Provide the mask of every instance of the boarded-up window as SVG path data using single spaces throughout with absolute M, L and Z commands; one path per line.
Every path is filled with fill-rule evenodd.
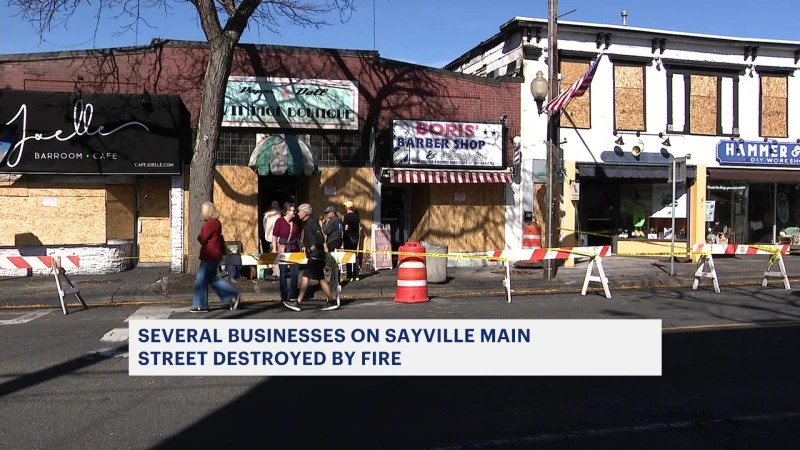
M 669 108 L 668 123 L 672 132 L 706 135 L 715 135 L 729 136 L 738 134 L 738 79 L 735 75 L 723 74 L 698 74 L 683 72 L 671 72 L 668 77 Z
M 628 65 L 614 65 L 614 81 L 615 119 L 616 129 L 627 131 L 645 131 L 645 111 L 644 88 L 644 66 Z
M 784 76 L 765 75 L 761 75 L 761 136 L 766 137 L 788 137 L 788 113 L 787 109 L 788 105 L 787 101 L 788 95 L 788 77 Z
M 690 134 L 713 135 L 717 135 L 717 116 L 718 112 L 717 103 L 717 77 L 711 76 L 691 75 L 691 86 L 689 102 L 690 106 L 689 112 L 690 116 Z
M 590 105 L 590 101 L 591 87 L 582 96 L 573 98 L 569 101 L 568 105 L 562 112 L 560 120 L 562 127 L 579 128 L 591 128 Z M 579 62 L 562 60 L 560 64 L 562 78 L 560 84 L 560 92 L 562 92 L 570 87 L 574 82 L 588 71 L 590 62 Z

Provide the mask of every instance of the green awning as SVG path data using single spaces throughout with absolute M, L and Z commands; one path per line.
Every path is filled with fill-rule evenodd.
M 303 140 L 292 134 L 267 135 L 259 141 L 250 156 L 249 166 L 260 175 L 264 176 L 269 174 L 276 175 L 310 175 L 321 172 L 309 147 Z

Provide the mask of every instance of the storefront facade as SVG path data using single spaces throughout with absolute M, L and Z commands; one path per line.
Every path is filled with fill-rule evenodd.
M 716 165 L 709 167 L 707 184 L 706 209 L 707 242 L 714 243 L 725 240 L 730 243 L 755 244 L 781 243 L 796 246 L 800 245 L 800 143 L 787 141 L 760 141 L 728 140 L 719 142 L 716 149 Z
M 616 253 L 663 253 L 670 250 L 673 196 L 667 173 L 672 160 L 686 158 L 686 181 L 675 186 L 675 235 L 679 251 L 695 243 L 787 242 L 795 230 L 793 189 L 799 174 L 796 165 L 800 148 L 791 135 L 800 125 L 791 99 L 800 91 L 800 82 L 795 75 L 799 42 L 732 38 L 612 25 L 560 22 L 558 37 L 560 88 L 561 93 L 588 72 L 596 60 L 588 90 L 581 96 L 572 98 L 559 115 L 557 144 L 564 165 L 556 168 L 560 182 L 557 188 L 563 213 L 558 232 L 562 245 L 611 245 Z M 546 159 L 547 115 L 533 97 L 530 87 L 538 72 L 547 78 L 547 19 L 516 18 L 502 25 L 499 33 L 444 67 L 453 71 L 488 76 L 516 75 L 526 80 L 521 91 L 521 149 L 523 169 Z M 515 197 L 520 216 L 536 218 L 543 229 L 545 218 L 541 213 L 543 184 L 536 181 L 532 170 L 523 170 L 522 188 Z
M 508 137 L 505 122 L 457 122 L 442 120 L 423 120 L 393 119 L 392 124 L 392 147 L 383 149 L 381 175 L 379 180 L 381 193 L 381 222 L 391 226 L 393 250 L 407 240 L 429 242 L 446 245 L 450 253 L 468 253 L 486 251 L 481 249 L 501 249 L 505 247 L 504 236 L 505 231 L 504 198 L 505 190 L 513 181 L 508 159 Z M 474 265 L 481 260 L 451 259 L 448 263 L 453 266 Z
M 407 240 L 422 240 L 449 245 L 449 252 L 484 252 L 503 245 L 506 225 L 502 212 L 507 206 L 508 176 L 512 150 L 511 137 L 519 134 L 520 79 L 491 80 L 381 58 L 377 52 L 365 51 L 246 45 L 236 51 L 228 85 L 215 174 L 214 201 L 220 211 L 226 240 L 241 242 L 243 253 L 258 254 L 263 246 L 262 216 L 273 200 L 312 204 L 316 216 L 329 204 L 343 210 L 345 201 L 352 201 L 361 218 L 361 247 L 371 249 L 374 225 L 391 229 L 393 249 Z M 176 273 L 186 268 L 188 243 L 196 237 L 187 224 L 189 164 L 185 158 L 163 173 L 133 171 L 122 173 L 97 172 L 91 176 L 66 175 L 61 165 L 57 167 L 60 175 L 46 175 L 49 184 L 58 183 L 59 196 L 93 197 L 97 207 L 67 221 L 75 223 L 74 234 L 37 232 L 43 244 L 75 245 L 137 238 L 142 263 L 148 253 L 153 263 L 170 264 Z M 183 129 L 192 135 L 187 142 L 200 138 L 196 129 L 207 52 L 204 43 L 156 40 L 150 45 L 130 49 L 49 54 L 0 55 L 0 80 L 16 91 L 72 91 L 75 85 L 87 92 L 152 93 L 167 94 L 183 100 L 191 120 Z M 462 176 L 419 183 L 413 176 L 408 182 L 391 175 L 404 168 L 428 171 L 444 164 L 402 167 L 393 165 L 395 123 L 410 120 L 483 126 L 492 132 L 492 159 L 508 166 L 470 167 L 468 163 L 447 166 Z M 0 195 L 0 217 L 12 217 L 7 211 L 26 188 L 27 195 L 51 196 L 28 175 L 9 175 Z M 459 156 L 447 153 L 452 158 L 486 158 L 488 147 L 468 148 Z M 50 211 L 46 205 L 13 220 L 26 221 Z M 2 244 L 12 246 L 19 231 L 7 231 Z M 108 77 L 108 54 L 114 54 L 114 77 Z M 97 104 L 92 124 L 100 124 Z M 149 143 L 147 149 L 160 149 L 165 145 Z M 115 219 L 132 226 L 114 226 Z M 138 207 L 138 220 L 130 215 Z M 484 175 L 469 178 L 476 170 Z
M 84 263 L 72 273 L 94 274 L 120 272 L 137 264 L 180 264 L 180 258 L 173 258 L 174 242 L 182 243 L 181 204 L 174 212 L 170 198 L 180 199 L 182 191 L 181 177 L 189 136 L 188 112 L 179 96 L 85 93 L 77 87 L 70 92 L 16 90 L 9 87 L 0 91 L 0 176 L 0 254 L 30 256 L 69 254 L 84 257 Z M 20 275 L 28 271 L 6 270 L 3 275 Z

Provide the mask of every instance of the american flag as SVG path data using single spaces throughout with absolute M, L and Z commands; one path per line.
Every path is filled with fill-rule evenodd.
M 591 63 L 587 72 L 580 77 L 566 90 L 560 93 L 557 97 L 546 104 L 543 109 L 545 111 L 558 111 L 564 108 L 572 98 L 582 96 L 588 89 L 592 81 L 598 64 L 602 57 L 602 53 Z

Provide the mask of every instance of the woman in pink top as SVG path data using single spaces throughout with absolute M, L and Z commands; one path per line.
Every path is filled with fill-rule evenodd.
M 299 252 L 301 249 L 300 234 L 298 224 L 295 219 L 296 209 L 293 203 L 285 202 L 281 218 L 276 220 L 273 230 L 273 245 L 278 253 Z M 279 264 L 279 283 L 281 295 L 281 301 L 293 300 L 297 299 L 298 291 L 299 266 L 295 264 Z M 286 275 L 286 270 L 290 270 L 290 286 L 287 286 Z

